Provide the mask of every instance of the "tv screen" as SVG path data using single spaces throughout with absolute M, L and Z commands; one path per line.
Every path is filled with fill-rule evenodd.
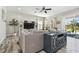
M 34 28 L 34 24 L 35 24 L 33 21 L 31 22 L 24 21 L 24 29 L 33 29 Z

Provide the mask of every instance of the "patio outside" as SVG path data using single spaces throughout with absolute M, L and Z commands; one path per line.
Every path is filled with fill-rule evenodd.
M 69 36 L 77 38 L 79 38 L 79 16 L 78 16 L 74 18 L 70 18 L 66 19 L 65 24 L 66 31 L 68 35 Z

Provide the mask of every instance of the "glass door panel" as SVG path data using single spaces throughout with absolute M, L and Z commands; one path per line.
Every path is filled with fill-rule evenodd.
M 65 19 L 65 27 L 67 32 L 70 33 L 74 33 L 74 25 L 73 18 L 69 18 Z
M 79 16 L 75 18 L 75 28 L 76 34 L 79 34 Z
M 79 38 L 79 16 L 76 17 L 74 18 L 75 17 L 71 18 L 66 18 L 64 21 L 65 25 L 65 29 L 68 35 L 75 38 Z
M 79 16 L 78 16 L 76 17 L 75 18 L 75 22 L 74 20 L 75 24 L 75 38 L 78 39 L 79 39 Z
M 75 37 L 75 23 L 74 25 L 75 21 L 74 23 L 74 18 L 66 18 L 64 21 L 65 25 L 65 29 L 68 35 L 68 36 Z

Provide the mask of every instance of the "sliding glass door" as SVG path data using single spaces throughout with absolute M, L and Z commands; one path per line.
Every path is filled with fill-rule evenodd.
M 79 39 L 79 16 L 78 16 L 76 17 L 75 18 L 75 38 Z
M 65 20 L 65 28 L 68 33 L 74 33 L 74 23 L 73 18 L 68 18 L 66 19 Z
M 77 38 L 79 38 L 79 16 L 75 16 L 77 17 L 66 18 L 65 21 L 65 29 L 69 36 Z
M 76 34 L 79 34 L 79 17 L 78 15 L 75 19 L 75 28 Z

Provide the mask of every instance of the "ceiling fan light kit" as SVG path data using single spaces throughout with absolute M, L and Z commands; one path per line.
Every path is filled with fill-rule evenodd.
M 40 10 L 39 13 L 42 12 L 47 13 L 45 14 L 49 13 L 46 11 L 53 10 L 51 8 L 47 8 L 44 6 L 43 5 L 42 9 L 36 8 L 36 10 Z

